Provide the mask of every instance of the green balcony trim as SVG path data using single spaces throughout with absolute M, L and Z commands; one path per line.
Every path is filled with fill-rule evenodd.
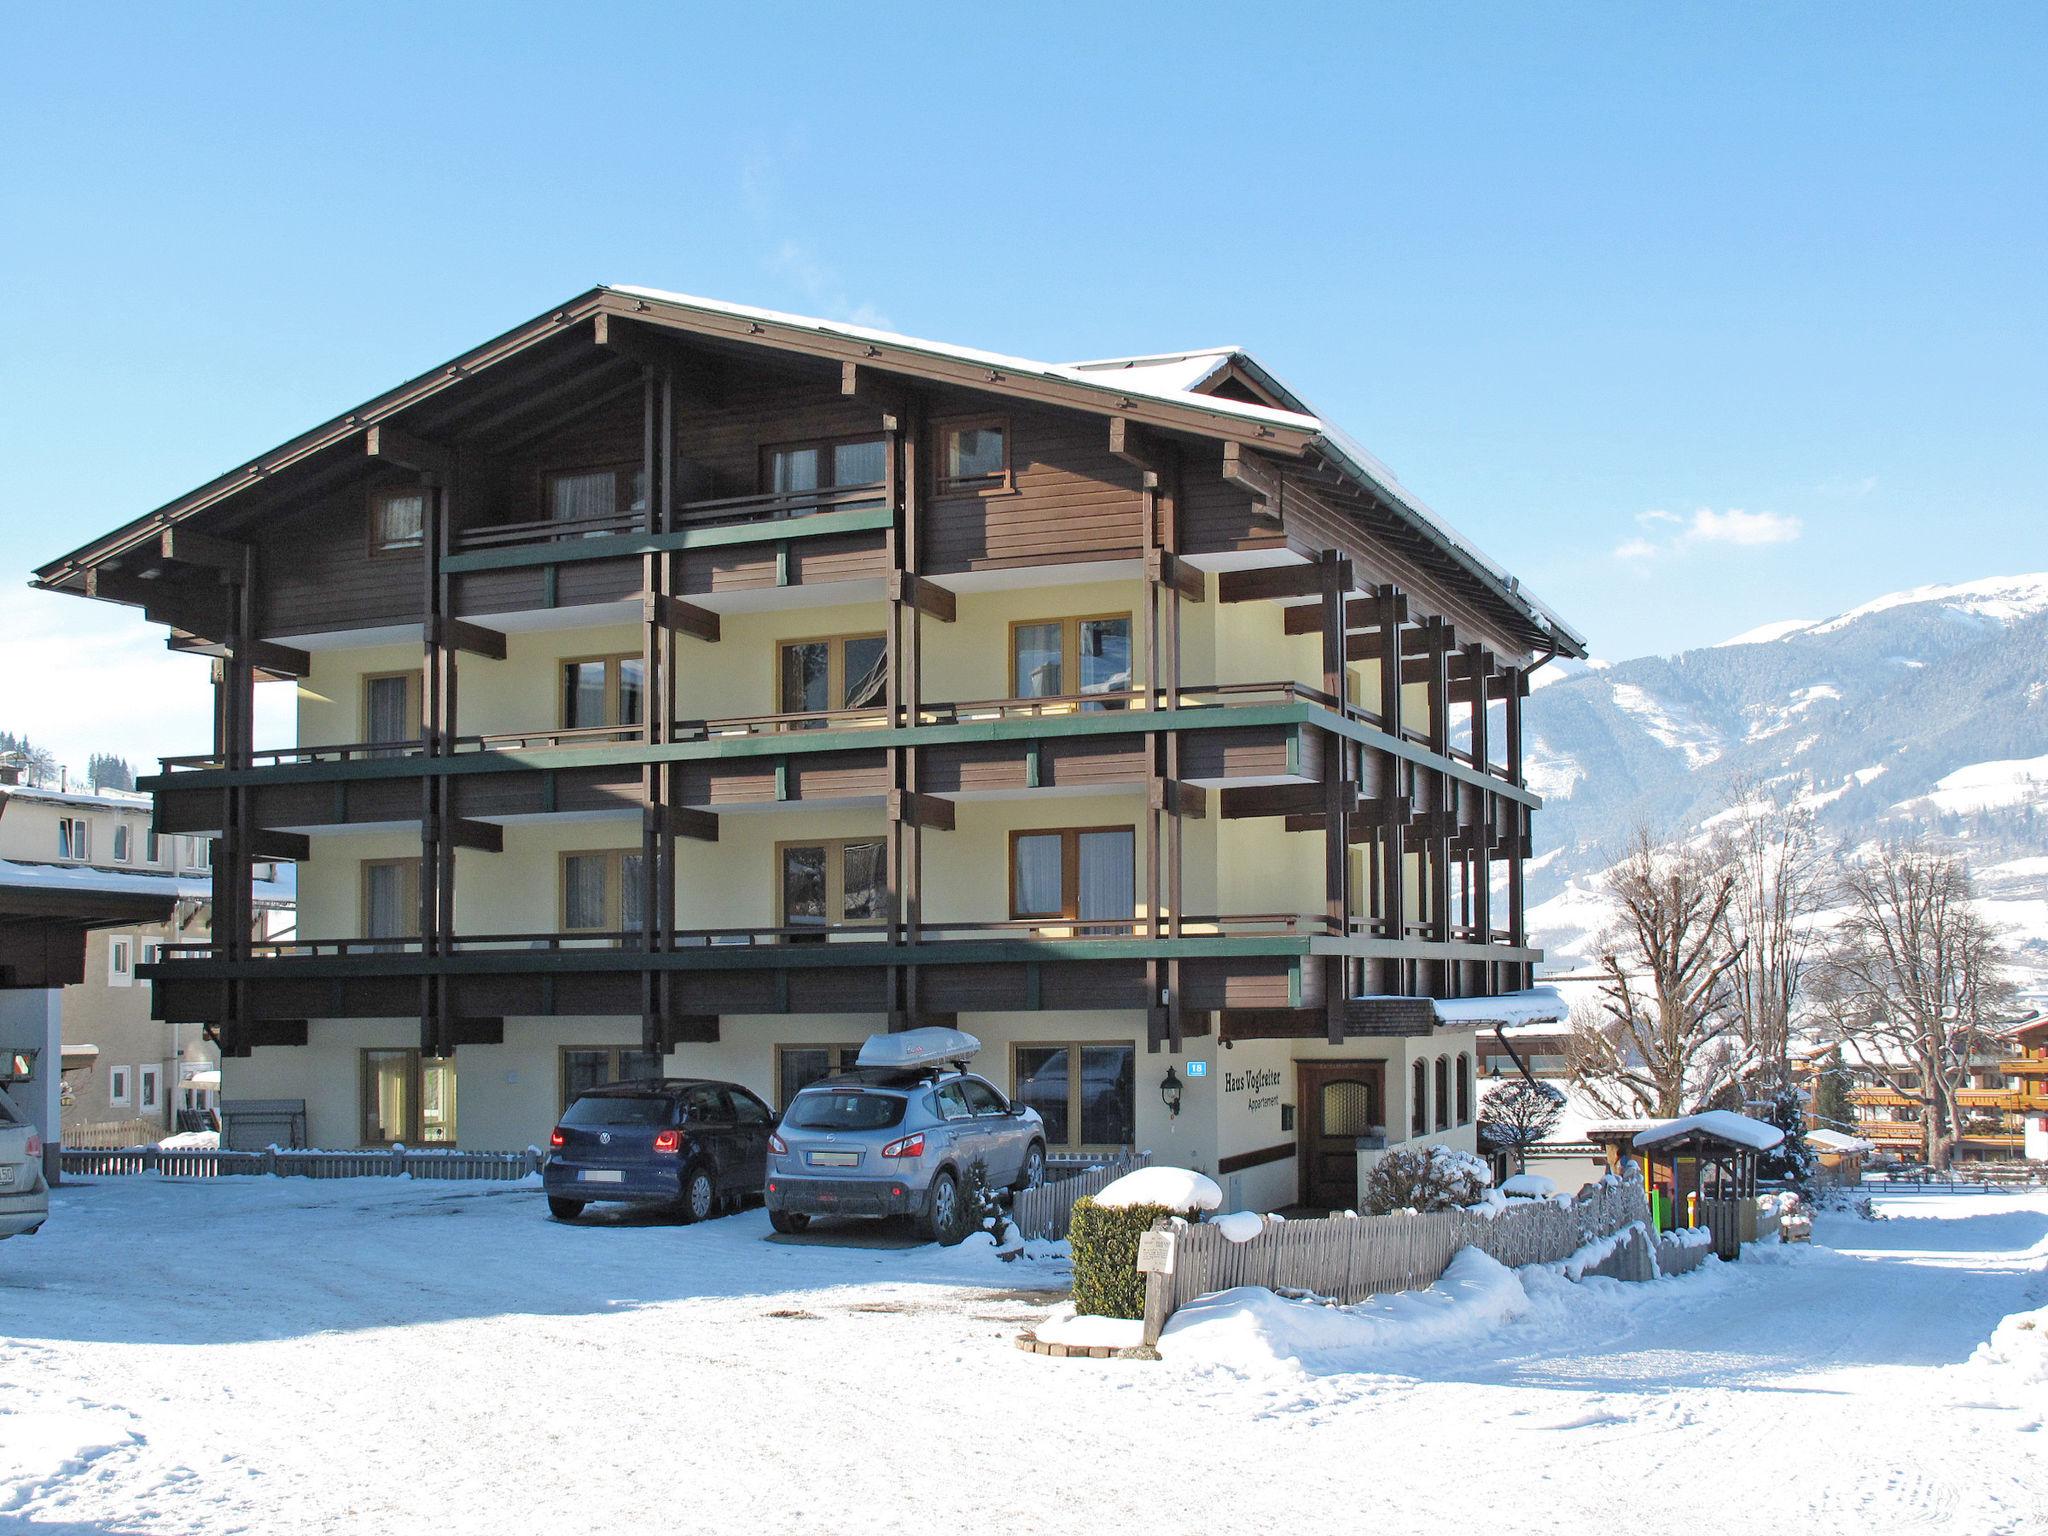
M 787 574 L 787 540 L 881 530 L 890 527 L 894 517 L 887 507 L 813 514 L 798 518 L 715 527 L 682 529 L 663 534 L 621 534 L 470 551 L 451 555 L 442 561 L 442 569 L 451 574 L 540 566 L 551 570 L 562 565 L 596 560 L 638 558 L 643 555 L 756 543 L 778 544 L 778 572 Z
M 566 770 L 709 760 L 731 760 L 831 752 L 1007 742 L 1169 731 L 1310 726 L 1339 734 L 1537 810 L 1540 796 L 1396 737 L 1305 703 L 1236 705 L 1157 711 L 1132 711 L 884 728 L 793 732 L 777 735 L 676 743 L 466 752 L 444 757 L 368 758 L 342 762 L 283 764 L 243 770 L 205 769 L 147 776 L 137 782 L 140 789 L 159 795 L 176 791 L 380 779 L 406 779 L 445 774 Z M 1290 742 L 1290 760 L 1298 767 L 1298 742 Z

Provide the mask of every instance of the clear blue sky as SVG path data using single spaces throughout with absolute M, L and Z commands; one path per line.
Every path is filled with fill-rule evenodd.
M 0 28 L 0 569 L 28 568 L 596 281 L 646 282 L 1055 359 L 1244 343 L 1616 657 L 1709 642 L 1772 618 L 1825 616 L 1888 589 L 2048 565 L 2048 8 L 2036 5 L 1696 6 L 1219 7 L 539 6 L 356 3 L 338 7 L 10 5 Z M 18 666 L 0 687 L 0 722 L 61 738 L 88 726 L 28 719 L 78 701 L 23 693 Z M 7 581 L 0 606 L 12 635 L 83 631 Z M 147 647 L 108 643 L 104 683 Z

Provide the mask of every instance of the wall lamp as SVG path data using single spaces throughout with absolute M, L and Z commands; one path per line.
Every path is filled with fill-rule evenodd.
M 1173 1068 L 1169 1066 L 1160 1087 L 1161 1097 L 1171 1116 L 1177 1118 L 1181 1108 L 1183 1086 Z

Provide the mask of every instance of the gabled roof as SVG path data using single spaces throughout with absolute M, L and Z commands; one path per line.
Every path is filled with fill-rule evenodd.
M 85 570 L 159 536 L 163 530 L 285 470 L 546 341 L 594 315 L 610 314 L 730 342 L 801 352 L 996 393 L 1038 398 L 1071 408 L 1130 415 L 1145 424 L 1232 440 L 1285 457 L 1313 457 L 1412 534 L 1564 655 L 1584 655 L 1584 638 L 1402 485 L 1389 468 L 1321 417 L 1244 350 L 1234 347 L 1070 363 L 1049 363 L 857 325 L 635 285 L 601 285 L 384 394 L 38 570 L 37 585 L 75 590 Z M 1203 386 L 1231 368 L 1240 369 L 1286 409 L 1203 392 Z

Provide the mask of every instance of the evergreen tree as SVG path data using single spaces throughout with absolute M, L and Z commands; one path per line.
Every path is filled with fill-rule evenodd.
M 88 761 L 88 781 L 94 789 L 133 791 L 135 783 L 135 777 L 132 769 L 125 759 L 112 754 L 94 753 Z

